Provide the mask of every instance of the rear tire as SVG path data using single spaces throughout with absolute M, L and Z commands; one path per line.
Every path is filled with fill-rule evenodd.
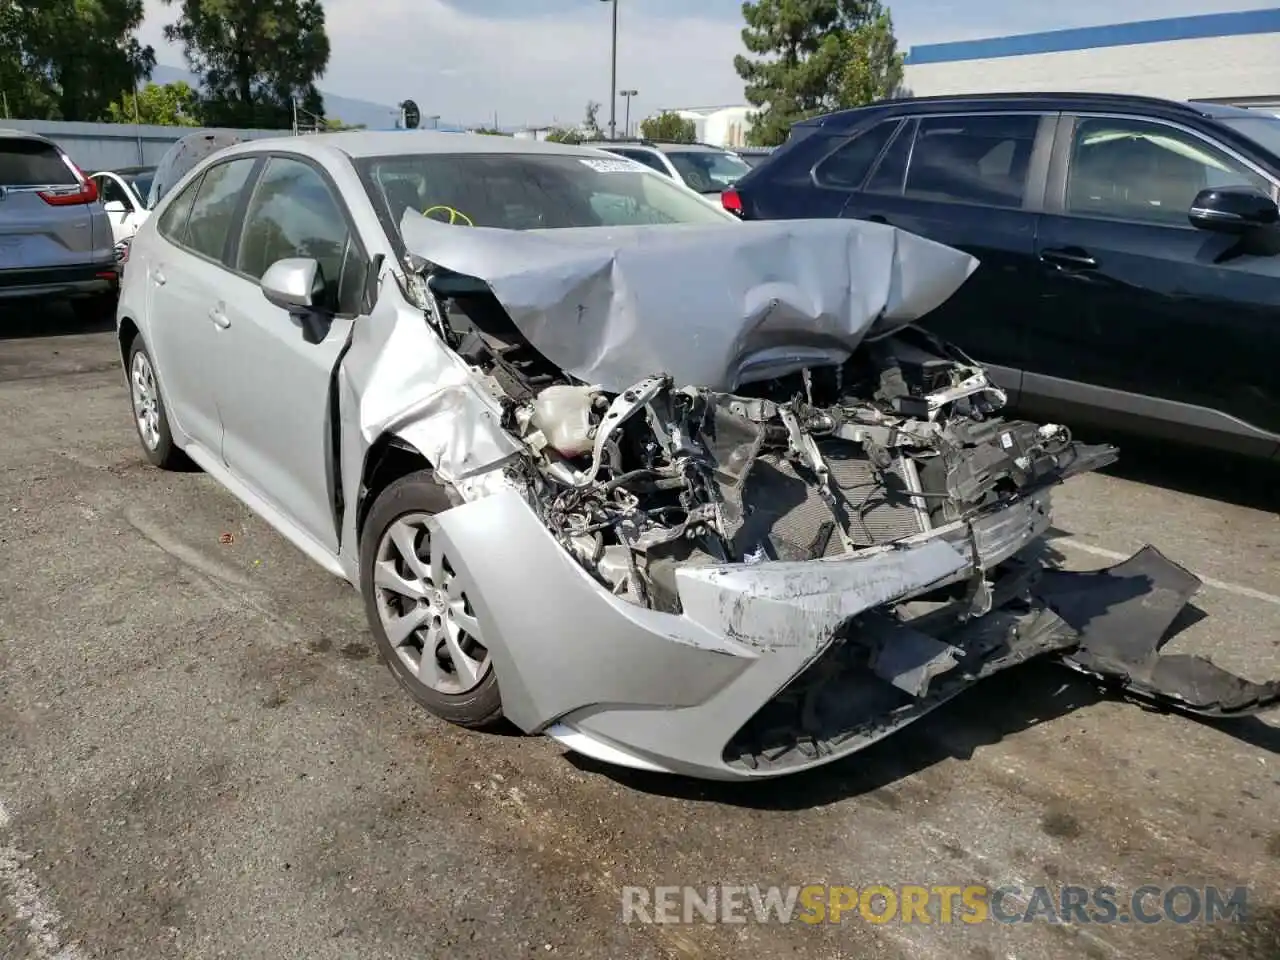
M 418 471 L 392 483 L 376 498 L 363 527 L 360 546 L 360 587 L 370 628 L 384 662 L 411 697 L 428 711 L 453 724 L 474 729 L 490 729 L 500 724 L 503 712 L 497 677 L 468 595 L 475 590 L 453 572 L 447 556 L 433 556 L 426 520 L 453 507 L 446 489 L 436 481 L 431 471 Z
M 130 350 L 127 370 L 135 430 L 146 457 L 154 466 L 167 470 L 176 469 L 184 464 L 183 454 L 174 444 L 163 400 L 161 396 L 153 362 L 140 336 L 135 338 Z

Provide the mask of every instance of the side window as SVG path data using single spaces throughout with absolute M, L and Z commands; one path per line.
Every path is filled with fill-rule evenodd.
M 1040 118 L 1034 115 L 976 115 L 921 118 L 911 153 L 904 191 L 905 196 L 934 201 L 971 203 L 999 207 L 1021 207 L 1025 196 L 1030 159 Z
M 670 172 L 660 159 L 652 153 L 648 151 L 625 151 L 619 150 L 619 154 L 644 165 L 666 176 L 670 177 Z
M 274 156 L 268 163 L 250 199 L 238 250 L 236 269 L 250 277 L 260 279 L 270 265 L 281 259 L 297 257 L 313 258 L 319 262 L 325 284 L 323 306 L 331 311 L 347 314 L 359 312 L 364 283 L 365 258 L 349 228 L 346 216 L 328 184 L 317 170 L 306 162 Z
M 1197 193 L 1207 187 L 1252 186 L 1270 195 L 1271 187 L 1266 179 L 1197 136 L 1165 125 L 1146 121 L 1098 118 L 1083 118 L 1076 125 L 1067 180 L 1066 209 L 1068 213 L 1187 226 L 1187 215 Z
M 255 157 L 245 157 L 216 165 L 205 173 L 187 222 L 186 245 L 194 251 L 216 260 L 221 260 L 234 215 L 241 197 L 241 193 L 256 162 Z
M 202 178 L 198 177 L 170 202 L 157 221 L 157 229 L 159 234 L 171 242 L 180 245 L 186 245 L 187 225 L 195 196 L 202 182 Z
M 890 194 L 898 196 L 902 194 L 907 169 L 915 136 L 917 121 L 910 119 L 901 125 L 867 182 L 864 189 L 868 192 Z
M 821 185 L 841 189 L 856 189 L 861 186 L 872 166 L 901 123 L 898 119 L 883 122 L 854 136 L 819 163 L 814 172 L 816 182 Z
M 103 203 L 115 202 L 123 204 L 127 210 L 132 211 L 132 205 L 125 191 L 114 177 L 104 175 L 96 178 L 96 181 Z

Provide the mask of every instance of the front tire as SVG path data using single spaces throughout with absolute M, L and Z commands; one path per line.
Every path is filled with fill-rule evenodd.
M 420 705 L 444 720 L 468 728 L 489 728 L 498 725 L 503 715 L 496 674 L 468 593 L 475 590 L 464 585 L 441 548 L 433 549 L 427 520 L 454 505 L 430 471 L 420 471 L 394 482 L 378 496 L 366 520 L 361 538 L 360 587 L 370 627 L 383 659 L 399 683 Z
M 153 465 L 163 469 L 175 469 L 181 465 L 183 454 L 174 444 L 164 404 L 160 394 L 154 363 L 142 340 L 138 336 L 131 345 L 128 364 L 130 392 L 135 428 L 145 456 Z

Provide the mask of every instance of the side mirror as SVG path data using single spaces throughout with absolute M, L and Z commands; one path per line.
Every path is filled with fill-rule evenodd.
M 106 201 L 103 206 L 106 212 L 110 214 L 126 214 L 128 211 L 124 202 L 116 200 Z
M 1272 199 L 1254 188 L 1243 186 L 1208 188 L 1199 192 L 1195 198 L 1188 214 L 1190 223 L 1197 228 L 1219 233 L 1244 234 L 1257 228 L 1274 225 L 1280 222 L 1280 209 Z
M 311 310 L 324 291 L 323 271 L 317 260 L 309 258 L 287 258 L 274 262 L 264 273 L 260 281 L 260 286 L 266 299 L 274 305 L 290 311 Z

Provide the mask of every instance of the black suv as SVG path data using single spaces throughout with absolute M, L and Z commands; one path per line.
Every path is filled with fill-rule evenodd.
M 808 120 L 795 126 L 787 143 L 721 197 L 725 207 L 749 219 L 847 217 L 884 222 L 972 253 L 982 264 L 960 291 L 923 324 L 986 363 L 1015 406 L 1032 416 L 1049 416 L 1280 460 L 1280 118 L 1260 111 L 1121 95 L 1041 93 L 896 100 Z

